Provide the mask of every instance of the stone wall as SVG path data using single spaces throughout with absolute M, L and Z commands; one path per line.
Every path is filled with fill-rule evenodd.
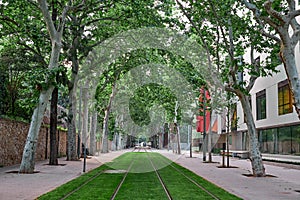
M 29 128 L 29 124 L 6 119 L 0 119 L 0 166 L 9 166 L 21 163 L 22 156 Z M 49 128 L 41 127 L 39 135 L 36 155 L 36 161 L 44 160 L 48 158 L 50 154 L 49 143 L 50 139 Z M 63 131 L 58 131 L 59 135 L 59 156 L 66 156 L 66 147 L 67 133 Z

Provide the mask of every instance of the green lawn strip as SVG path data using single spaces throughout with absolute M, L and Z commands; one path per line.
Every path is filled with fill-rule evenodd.
M 183 200 L 184 199 L 214 199 L 208 194 L 204 191 L 200 189 L 194 184 L 192 183 L 181 174 L 177 171 L 169 167 L 165 168 L 161 169 L 160 168 L 159 173 L 162 179 L 170 193 L 173 199 Z
M 159 170 L 160 173 L 162 177 L 168 188 L 169 189 L 168 185 L 172 183 L 174 181 L 179 181 L 184 185 L 190 186 L 195 185 L 176 170 L 177 168 L 182 173 L 190 178 L 201 186 L 203 187 L 215 196 L 220 199 L 229 200 L 233 200 L 242 199 L 238 197 L 217 186 L 214 184 L 206 180 L 189 170 L 175 163 L 171 163 L 173 164 L 166 166 L 166 167 Z M 162 163 L 170 162 L 170 160 L 166 158 L 159 154 L 157 154 L 152 156 L 156 157 L 155 158 L 155 165 L 160 166 L 164 165 Z M 169 187 L 174 188 L 172 185 Z M 198 188 L 197 186 L 197 190 L 201 190 Z M 185 190 L 183 187 L 181 190 Z M 187 180 L 187 182 L 185 181 L 183 180 Z M 192 198 L 190 195 L 188 196 Z M 183 199 L 182 197 L 179 199 Z M 173 168 L 174 166 L 176 169 Z M 171 195 L 173 196 L 172 192 Z M 172 174 L 172 176 L 169 175 Z M 180 178 L 175 178 L 178 177 Z M 182 195 L 184 194 L 179 194 Z
M 77 199 L 92 200 L 96 199 L 99 200 L 105 200 L 110 199 L 110 198 L 117 187 L 118 185 L 121 181 L 124 175 L 124 173 L 112 173 L 114 174 L 107 173 L 103 173 L 98 177 L 93 180 L 79 190 L 77 191 L 67 198 L 67 200 L 79 200 Z
M 132 153 L 128 152 L 114 159 L 113 162 L 110 162 L 109 165 L 112 169 L 119 170 L 127 170 L 130 164 L 134 158 L 134 155 L 137 153 Z
M 167 197 L 155 173 L 156 172 L 149 172 L 147 173 L 129 173 L 125 180 L 116 197 L 117 200 L 126 200 L 130 199 L 135 200 L 145 200 L 149 199 L 156 200 L 167 199 Z
M 206 189 L 213 193 L 214 195 L 220 199 L 226 199 L 231 200 L 242 199 L 228 192 L 222 188 L 219 187 L 212 183 L 201 177 L 189 170 L 175 163 L 171 164 L 178 169 L 183 173 L 188 176 L 196 182 L 202 186 Z
M 142 173 L 153 172 L 154 170 L 148 157 L 148 153 L 143 152 L 139 152 L 137 153 L 131 154 L 133 157 L 133 163 L 130 172 L 133 173 Z
M 149 199 L 167 199 L 167 195 L 166 195 L 164 190 L 160 183 L 158 178 L 150 162 L 148 153 L 142 152 L 130 153 L 132 162 L 132 166 L 130 172 L 127 176 L 118 193 L 115 198 L 119 200 L 128 199 L 138 199 L 142 200 Z
M 77 178 L 70 181 L 43 195 L 37 198 L 40 200 L 44 200 L 42 199 L 49 200 L 60 199 L 67 195 L 67 194 L 71 192 L 83 184 L 88 180 L 97 174 L 104 170 L 110 169 L 107 165 L 103 165 L 99 167 L 95 169 L 94 169 L 89 172 L 82 175 Z

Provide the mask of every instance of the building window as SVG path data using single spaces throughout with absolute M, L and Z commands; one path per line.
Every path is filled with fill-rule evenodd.
M 265 119 L 266 117 L 266 90 L 263 90 L 257 93 L 256 94 L 256 106 L 257 116 L 257 120 Z
M 300 125 L 296 125 L 292 126 L 288 126 L 276 128 L 262 130 L 258 130 L 258 138 L 260 145 L 260 150 L 262 153 L 281 154 L 290 154 L 299 155 L 300 153 Z
M 279 115 L 283 115 L 288 113 L 292 113 L 293 112 L 292 103 L 292 98 L 291 93 L 288 82 L 287 80 L 286 80 L 279 83 L 278 84 L 278 113 Z

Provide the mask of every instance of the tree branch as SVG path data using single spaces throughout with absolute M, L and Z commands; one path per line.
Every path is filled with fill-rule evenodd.
M 273 17 L 277 19 L 278 19 L 282 26 L 286 21 L 287 20 L 283 18 L 286 18 L 283 16 L 278 12 L 273 9 L 272 10 L 272 6 L 273 0 L 267 0 L 264 4 L 264 6 L 266 10 L 268 13 L 269 14 Z
M 290 12 L 288 16 L 290 17 L 288 18 L 292 18 L 291 19 L 296 17 L 300 15 L 300 8 L 299 10 L 295 10 L 291 12 Z
M 45 67 L 47 64 L 44 59 L 42 55 L 39 53 L 41 52 L 39 52 L 33 48 L 26 44 L 21 42 L 18 42 L 19 45 L 23 46 L 33 53 L 40 58 L 40 60 Z
M 12 23 L 17 26 L 19 26 L 19 25 L 16 21 L 12 19 L 7 16 L 1 14 L 0 16 L 0 20 L 3 21 L 11 22 Z
M 59 23 L 57 32 L 60 33 L 61 37 L 62 35 L 63 30 L 62 32 L 63 28 L 64 29 L 66 17 L 68 12 L 69 12 L 70 8 L 71 9 L 75 7 L 65 6 L 61 15 L 59 19 Z
M 184 15 L 188 18 L 189 22 L 190 22 L 197 32 L 203 44 L 207 54 L 208 63 L 210 68 L 211 68 L 212 64 L 212 62 L 210 56 L 211 55 L 210 52 L 208 45 L 204 39 L 202 34 L 198 27 L 191 18 L 189 14 L 186 11 L 182 4 L 177 0 L 176 1 Z
M 54 24 L 52 20 L 52 18 L 48 9 L 48 6 L 46 0 L 38 0 L 40 7 L 41 10 L 44 17 L 45 21 L 46 22 L 48 31 L 50 35 L 51 41 L 53 41 L 56 37 L 57 32 L 55 28 Z
M 231 58 L 231 59 L 235 59 L 234 58 L 233 52 L 229 49 L 231 49 L 230 45 L 232 44 L 228 45 L 228 42 L 225 35 L 225 32 L 222 25 L 221 25 L 219 20 L 220 18 L 217 14 L 217 12 L 214 6 L 210 0 L 209 3 L 217 20 L 217 24 L 221 31 L 221 32 L 223 39 L 223 40 L 228 51 Z
M 294 48 L 300 40 L 300 30 L 298 30 L 295 32 L 294 33 L 291 38 L 291 43 L 293 47 Z
M 257 23 L 258 23 L 260 27 L 259 30 L 262 35 L 272 39 L 276 41 L 278 43 L 282 42 L 281 41 L 278 37 L 267 32 L 264 29 L 265 24 L 262 22 L 264 21 L 272 27 L 277 31 L 278 31 L 276 24 L 270 18 L 266 17 L 262 17 L 261 14 L 260 10 L 252 3 L 246 0 L 242 0 L 242 3 L 250 10 L 251 10 Z
M 295 18 L 300 15 L 300 10 L 295 10 L 291 12 L 289 12 L 288 17 L 289 20 L 292 27 L 294 31 L 296 30 L 300 30 L 300 26 L 296 19 Z

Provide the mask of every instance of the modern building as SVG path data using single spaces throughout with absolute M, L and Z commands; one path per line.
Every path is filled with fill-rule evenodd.
M 257 137 L 260 144 L 260 149 L 262 153 L 283 154 L 300 154 L 300 121 L 293 106 L 293 102 L 286 74 L 283 65 L 277 66 L 278 73 L 273 73 L 272 76 L 258 78 L 253 88 L 250 92 L 251 96 L 251 103 L 252 111 L 258 133 Z M 248 146 L 247 127 L 245 123 L 243 111 L 239 102 L 237 105 L 237 120 L 238 118 L 237 130 L 231 133 L 231 149 L 240 150 L 247 150 Z M 300 54 L 299 43 L 296 49 L 296 58 L 298 73 L 300 72 Z

